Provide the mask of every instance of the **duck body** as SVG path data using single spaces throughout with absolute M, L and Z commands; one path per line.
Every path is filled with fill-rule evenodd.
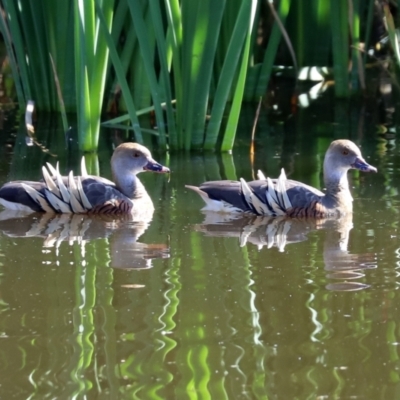
M 22 211 L 46 212 L 67 213 L 84 213 L 88 212 L 95 213 L 129 213 L 134 206 L 134 202 L 117 189 L 115 183 L 107 179 L 96 176 L 73 177 L 76 186 L 77 188 L 79 180 L 90 207 L 85 204 L 78 191 L 77 198 L 83 209 L 75 211 L 70 201 L 64 201 L 62 196 L 55 195 L 44 181 L 15 181 L 7 183 L 0 189 L 0 203 L 7 208 Z M 37 198 L 31 195 L 27 186 L 34 190 L 40 196 L 48 201 L 37 201 Z M 69 192 L 70 189 L 68 178 L 62 176 L 62 181 Z M 51 195 L 53 200 L 49 200 Z
M 271 215 L 273 216 L 294 214 L 296 209 L 299 214 L 303 204 L 310 204 L 314 201 L 317 205 L 324 195 L 324 193 L 310 186 L 294 180 L 284 180 L 284 189 L 291 204 L 290 209 L 286 207 L 283 199 L 278 197 L 279 190 L 278 179 L 270 179 L 269 183 L 264 179 L 247 182 L 226 180 L 218 181 L 211 181 L 203 183 L 197 188 L 190 186 L 187 187 L 198 192 L 203 191 L 202 196 L 204 200 L 207 196 L 206 206 L 201 210 L 210 211 L 240 213 L 244 212 L 259 215 Z M 266 193 L 272 189 L 276 195 L 275 206 L 279 207 L 277 211 L 272 205 L 274 203 L 267 198 Z M 247 185 L 251 192 L 253 199 L 249 199 L 242 185 Z M 265 205 L 261 208 L 256 205 L 256 199 Z M 304 212 L 312 215 L 312 209 Z M 317 211 L 318 210 L 314 210 L 314 215 Z
M 162 173 L 168 173 L 169 169 L 154 161 L 148 149 L 136 143 L 124 143 L 115 149 L 111 162 L 114 182 L 104 178 L 87 174 L 83 158 L 81 176 L 73 176 L 72 172 L 67 176 L 61 176 L 58 170 L 48 165 L 49 171 L 43 166 L 43 181 L 15 181 L 7 183 L 0 188 L 0 203 L 7 209 L 32 212 L 113 214 L 151 213 L 155 210 L 150 197 L 142 184 L 136 175 L 143 171 L 150 171 Z
M 279 179 L 272 179 L 264 177 L 262 173 L 259 173 L 259 180 L 247 182 L 242 179 L 238 181 L 211 181 L 203 183 L 198 187 L 192 186 L 186 186 L 199 194 L 205 202 L 204 211 L 211 211 L 233 213 L 250 213 L 260 215 L 299 217 L 323 217 L 344 215 L 352 212 L 352 198 L 347 179 L 347 173 L 349 169 L 357 169 L 367 172 L 377 172 L 376 168 L 370 165 L 364 160 L 358 147 L 352 142 L 348 140 L 337 140 L 331 144 L 325 156 L 324 165 L 324 179 L 326 187 L 325 193 L 306 184 L 293 180 L 287 179 L 283 169 Z

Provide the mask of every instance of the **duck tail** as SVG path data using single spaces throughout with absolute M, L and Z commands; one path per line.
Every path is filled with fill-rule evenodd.
M 189 189 L 194 191 L 202 198 L 206 205 L 202 208 L 203 211 L 222 212 L 222 213 L 229 212 L 229 205 L 223 202 L 212 199 L 209 196 L 206 192 L 202 190 L 198 187 L 189 185 L 185 185 L 185 187 Z

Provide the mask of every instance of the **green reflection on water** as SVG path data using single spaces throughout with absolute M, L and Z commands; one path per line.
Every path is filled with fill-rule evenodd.
M 23 237 L 11 229 L 0 224 L 1 281 L 0 368 L 3 378 L 0 382 L 0 398 L 79 398 L 196 399 L 351 398 L 395 398 L 399 389 L 398 324 L 399 251 L 398 224 L 399 150 L 383 146 L 380 140 L 352 137 L 362 145 L 363 152 L 380 171 L 376 176 L 350 173 L 355 211 L 346 252 L 338 248 L 338 231 L 327 227 L 300 226 L 300 233 L 307 233 L 290 240 L 290 229 L 284 249 L 267 248 L 266 226 L 251 231 L 247 226 L 212 231 L 200 212 L 201 200 L 184 189 L 184 184 L 196 184 L 205 180 L 250 178 L 258 168 L 275 177 L 283 166 L 291 177 L 320 187 L 323 154 L 330 141 L 338 135 L 348 137 L 356 124 L 355 111 L 336 106 L 331 111 L 335 124 L 325 121 L 317 124 L 307 112 L 273 127 L 261 114 L 253 164 L 248 151 L 248 140 L 253 114 L 248 115 L 249 124 L 241 127 L 240 147 L 232 155 L 198 154 L 174 154 L 170 155 L 171 181 L 159 176 L 142 176 L 157 207 L 153 222 L 136 242 L 123 241 L 119 251 L 132 247 L 132 264 L 125 268 L 115 261 L 116 253 L 114 247 L 117 233 L 130 239 L 129 223 L 83 242 L 61 242 L 58 247 L 46 247 L 47 235 Z M 11 171 L 3 169 L 2 176 L 40 178 L 40 165 L 51 157 L 35 148 L 27 148 L 21 140 L 14 150 Z M 106 147 L 99 159 L 92 155 L 90 163 L 106 177 L 110 176 L 108 161 L 111 150 Z M 61 168 L 79 170 L 80 154 L 61 157 Z M 149 247 L 162 244 L 169 248 L 170 259 L 150 255 Z M 65 140 L 49 136 L 47 145 L 53 154 L 61 149 Z M 151 264 L 134 265 L 133 260 L 139 250 L 151 260 Z M 156 155 L 162 164 L 164 155 Z M 352 120 L 343 121 L 349 113 Z

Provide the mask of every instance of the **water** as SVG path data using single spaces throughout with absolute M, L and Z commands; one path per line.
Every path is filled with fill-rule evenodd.
M 173 172 L 171 178 L 143 173 L 143 180 L 157 206 L 152 223 L 138 225 L 127 220 L 37 216 L 0 221 L 0 399 L 49 398 L 136 399 L 398 399 L 400 389 L 399 328 L 400 243 L 399 232 L 399 151 L 395 139 L 376 135 L 373 121 L 367 118 L 361 130 L 353 130 L 356 111 L 336 123 L 314 118 L 310 110 L 274 126 L 261 116 L 253 167 L 248 149 L 248 127 L 240 126 L 243 134 L 233 155 L 172 154 L 169 158 L 155 152 L 158 161 L 168 164 Z M 379 169 L 378 174 L 349 173 L 355 206 L 353 217 L 334 221 L 293 221 L 257 219 L 215 220 L 201 214 L 202 200 L 183 186 L 213 179 L 250 177 L 258 167 L 271 176 L 277 176 L 282 166 L 292 178 L 320 187 L 323 154 L 332 139 L 346 136 L 361 144 L 366 160 Z M 39 179 L 41 165 L 52 157 L 36 147 L 26 148 L 23 136 L 18 135 L 15 150 L 2 146 L 1 181 L 19 178 Z M 61 168 L 79 170 L 77 155 L 60 157 Z M 99 169 L 102 175 L 109 176 L 109 151 L 101 149 Z M 61 153 L 62 142 L 49 138 L 44 142 L 51 153 Z M 343 108 L 331 111 L 342 116 Z

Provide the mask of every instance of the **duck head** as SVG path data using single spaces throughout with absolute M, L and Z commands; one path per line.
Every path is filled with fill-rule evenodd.
M 116 148 L 113 154 L 111 161 L 112 171 L 115 178 L 126 173 L 134 175 L 144 171 L 150 171 L 160 173 L 168 173 L 170 172 L 169 168 L 165 167 L 154 160 L 149 150 L 145 147 L 136 143 L 123 143 Z
M 349 169 L 357 169 L 364 172 L 377 172 L 377 169 L 365 161 L 358 146 L 349 140 L 341 139 L 332 142 L 326 153 L 324 163 L 324 173 L 325 181 L 329 182 L 336 181 L 341 181 Z

